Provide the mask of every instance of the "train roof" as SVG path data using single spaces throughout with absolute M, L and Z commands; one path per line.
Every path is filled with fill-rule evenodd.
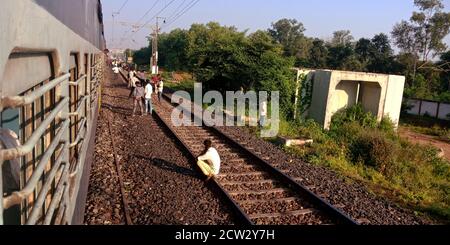
M 103 16 L 102 9 L 102 5 L 100 0 L 79 0 L 75 1 L 71 0 L 32 0 L 45 9 L 56 18 L 79 35 L 94 45 L 101 50 L 106 49 L 106 44 L 104 34 Z

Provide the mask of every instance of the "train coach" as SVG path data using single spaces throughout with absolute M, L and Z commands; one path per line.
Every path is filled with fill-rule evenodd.
M 100 0 L 3 0 L 0 12 L 0 139 L 0 224 L 79 224 L 83 222 L 84 208 L 87 193 L 89 174 L 95 140 L 96 123 L 99 107 L 101 85 L 105 63 L 105 42 L 103 26 L 102 6 Z

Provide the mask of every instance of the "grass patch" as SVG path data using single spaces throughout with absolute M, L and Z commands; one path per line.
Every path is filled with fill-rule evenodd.
M 431 136 L 440 138 L 441 140 L 450 141 L 450 122 L 427 117 L 421 117 L 409 115 L 402 115 L 401 126 L 410 130 L 414 132 Z
M 393 124 L 387 120 L 377 124 L 375 117 L 365 113 L 359 105 L 341 112 L 335 115 L 330 130 L 323 130 L 319 125 L 312 121 L 297 123 L 282 120 L 280 127 L 280 136 L 313 138 L 314 143 L 307 146 L 286 148 L 285 150 L 296 155 L 306 162 L 331 168 L 340 174 L 365 183 L 372 192 L 386 197 L 403 206 L 407 206 L 418 212 L 428 214 L 450 223 L 450 163 L 443 159 L 438 157 L 438 151 L 433 147 L 421 146 L 410 143 L 400 138 L 394 130 Z
M 184 80 L 178 83 L 173 82 L 170 80 L 166 80 L 165 85 L 166 87 L 171 89 L 175 91 L 185 91 L 189 93 L 192 100 L 194 97 L 194 87 L 195 81 L 193 80 Z
M 311 120 L 300 122 L 293 122 L 281 119 L 279 135 L 287 137 L 300 138 L 310 138 L 314 140 L 313 144 L 300 147 L 285 148 L 285 151 L 296 155 L 303 160 L 312 164 L 328 167 L 341 175 L 356 180 L 365 184 L 371 192 L 385 197 L 403 206 L 407 206 L 419 213 L 424 213 L 450 223 L 450 163 L 438 157 L 438 151 L 433 147 L 420 146 L 408 142 L 399 137 L 389 119 L 384 119 L 380 124 L 372 114 L 364 112 L 361 106 L 356 106 L 335 114 L 330 130 L 323 130 L 321 126 Z M 407 122 L 403 121 L 402 126 L 406 125 L 419 133 L 448 138 L 448 128 L 441 124 L 434 124 L 430 127 L 425 124 L 430 122 L 413 123 L 410 118 Z M 181 90 L 189 92 L 193 98 L 194 80 L 185 80 L 180 83 L 173 83 L 167 82 L 166 86 L 177 91 Z M 259 129 L 251 128 L 252 133 L 259 134 Z M 276 139 L 265 139 L 275 144 Z

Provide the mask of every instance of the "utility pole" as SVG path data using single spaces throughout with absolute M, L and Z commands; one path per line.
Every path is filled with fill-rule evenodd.
M 159 21 L 161 19 L 163 19 L 165 24 L 167 18 L 163 17 L 156 17 L 156 27 L 153 31 L 153 34 L 151 34 L 152 38 L 152 53 L 150 63 L 151 68 L 151 72 L 153 75 L 159 73 L 158 61 L 159 59 L 158 46 L 159 30 L 160 32 Z

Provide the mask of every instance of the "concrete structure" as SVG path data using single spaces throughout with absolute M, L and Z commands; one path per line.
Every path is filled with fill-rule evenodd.
M 278 137 L 277 139 L 278 143 L 284 146 L 289 147 L 296 146 L 300 146 L 309 145 L 314 143 L 313 139 L 292 139 L 284 137 Z
M 384 116 L 388 116 L 397 126 L 399 121 L 405 82 L 405 77 L 401 76 L 380 74 L 342 71 L 322 70 L 308 71 L 313 79 L 313 89 L 311 106 L 309 110 L 308 116 L 322 125 L 327 129 L 330 127 L 332 116 L 340 110 L 360 103 L 367 112 L 371 112 L 381 121 Z

